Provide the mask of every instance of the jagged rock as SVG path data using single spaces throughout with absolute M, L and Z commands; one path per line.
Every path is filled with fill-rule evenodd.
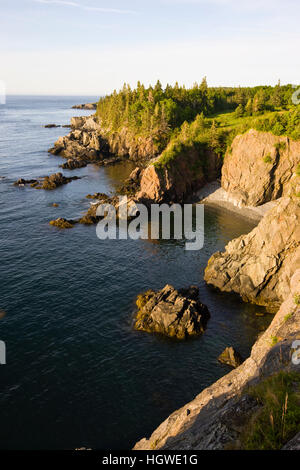
M 125 182 L 118 188 L 118 192 L 119 194 L 132 196 L 136 194 L 139 189 L 141 175 L 142 173 L 142 168 L 138 167 L 131 172 L 131 173 Z
M 296 436 L 287 443 L 282 449 L 283 450 L 300 450 L 300 431 Z
M 249 233 L 231 241 L 226 247 L 225 252 L 217 252 L 210 259 L 206 268 L 204 278 L 207 283 L 225 292 L 236 292 L 246 301 L 266 306 L 272 311 L 276 310 L 287 295 L 289 288 L 289 280 L 293 272 L 300 267 L 300 199 L 287 197 L 280 199 L 274 207 L 268 211 L 257 227 Z
M 283 371 L 299 373 L 299 365 L 294 364 L 291 360 L 291 349 L 295 340 L 299 338 L 300 324 L 300 305 L 295 304 L 294 297 L 299 290 L 300 280 L 300 270 L 297 270 L 291 280 L 288 295 L 268 328 L 252 347 L 251 355 L 239 368 L 235 369 L 201 392 L 195 399 L 170 415 L 153 433 L 149 438 L 142 439 L 135 445 L 134 450 L 156 450 L 160 449 L 171 450 L 222 450 L 231 448 L 239 448 L 239 440 L 241 432 L 255 414 L 259 405 L 255 400 L 251 399 L 247 393 L 250 387 L 259 383 L 274 374 Z M 275 337 L 279 339 L 275 346 L 271 339 Z
M 23 186 L 27 184 L 37 184 L 38 182 L 38 180 L 34 179 L 26 180 L 22 178 L 18 179 L 14 184 L 14 185 L 19 186 Z
M 100 200 L 105 201 L 109 200 L 109 196 L 104 193 L 96 193 L 92 195 L 90 194 L 87 195 L 86 198 L 91 199 L 96 199 Z
M 163 289 L 157 292 L 150 290 L 145 293 L 138 296 L 136 303 L 139 310 L 137 314 L 134 327 L 136 330 L 145 331 L 151 333 L 160 333 L 173 338 L 184 339 L 190 336 L 198 335 L 204 332 L 204 328 L 210 315 L 207 307 L 198 300 L 198 296 L 199 292 L 198 288 L 193 286 L 188 289 L 175 290 L 172 285 L 166 285 Z
M 222 186 L 230 197 L 234 198 L 240 206 L 257 206 L 278 198 L 282 196 L 293 195 L 299 193 L 300 189 L 300 179 L 296 174 L 296 168 L 299 163 L 300 147 L 300 141 L 295 142 L 287 137 L 277 137 L 270 133 L 259 132 L 255 130 L 251 130 L 246 133 L 235 137 L 230 149 L 225 156 L 224 163 L 222 170 Z
M 242 364 L 243 360 L 240 354 L 232 347 L 226 347 L 225 349 L 218 358 L 218 361 L 222 363 L 231 367 L 236 368 L 240 366 Z
M 62 127 L 60 125 L 52 124 L 48 124 L 43 127 L 45 128 L 55 128 Z
M 59 166 L 63 169 L 73 170 L 74 169 L 82 168 L 87 166 L 87 162 L 75 159 L 68 159 L 67 162 Z
M 68 161 L 64 167 L 72 170 L 77 163 L 74 162 L 84 161 L 84 165 L 91 161 L 94 162 L 101 162 L 104 158 L 105 155 L 109 155 L 109 147 L 106 139 L 101 136 L 101 128 L 94 118 L 89 116 L 90 117 L 73 117 L 71 120 L 71 131 L 68 135 L 61 137 L 55 142 L 54 147 L 49 149 L 49 152 L 55 155 L 60 155 L 68 159 Z M 70 163 L 72 159 L 74 163 Z M 82 166 L 75 166 L 77 168 Z
M 71 181 L 80 179 L 81 178 L 76 176 L 68 178 L 58 172 L 49 176 L 46 176 L 41 183 L 40 187 L 36 187 L 36 189 L 40 189 L 51 190 L 55 189 L 60 186 L 70 183 Z
M 14 183 L 14 185 L 23 186 L 27 184 L 30 184 L 32 188 L 33 187 L 37 189 L 42 189 L 51 190 L 55 189 L 60 186 L 68 183 L 74 180 L 77 180 L 81 178 L 77 176 L 71 177 L 66 177 L 59 172 L 45 177 L 39 180 L 35 179 L 27 180 L 21 178 Z
M 49 224 L 58 228 L 62 229 L 66 229 L 73 228 L 74 224 L 78 221 L 70 220 L 68 220 L 64 218 L 58 218 L 58 219 L 50 221 Z
M 72 109 L 77 109 L 92 110 L 96 110 L 97 108 L 97 103 L 87 103 L 85 104 L 81 104 L 72 106 Z
M 97 115 L 85 116 L 71 118 L 71 132 L 66 136 L 60 137 L 55 143 L 53 147 L 49 149 L 49 152 L 55 155 L 60 155 L 63 157 L 95 162 L 100 165 L 107 165 L 115 163 L 122 158 L 129 158 L 134 160 L 149 159 L 157 156 L 158 152 L 157 143 L 156 144 L 151 136 L 146 138 L 139 136 L 137 137 L 134 133 L 125 128 L 116 133 L 112 133 L 109 129 L 102 128 L 101 124 L 97 121 Z
M 205 185 L 206 182 L 215 180 L 218 176 L 220 171 L 222 162 L 220 157 L 210 150 L 206 150 L 202 156 L 197 150 L 193 149 L 180 155 L 166 166 L 162 168 L 158 168 L 156 164 L 159 158 L 151 163 L 141 174 L 140 189 L 136 195 L 137 199 L 144 201 L 154 201 L 158 203 L 165 202 L 181 202 Z M 202 161 L 203 165 L 198 163 Z

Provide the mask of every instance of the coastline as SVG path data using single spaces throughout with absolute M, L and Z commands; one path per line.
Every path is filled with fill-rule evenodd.
M 219 207 L 240 216 L 251 220 L 258 223 L 265 215 L 266 213 L 276 205 L 276 201 L 272 201 L 256 207 L 254 206 L 241 206 L 237 200 L 232 197 L 223 189 L 218 181 L 213 181 L 215 182 L 208 183 L 202 188 L 197 192 L 196 196 L 197 200 L 196 203 L 212 206 Z

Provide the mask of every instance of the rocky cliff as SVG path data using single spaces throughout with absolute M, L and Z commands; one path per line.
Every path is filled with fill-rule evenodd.
M 210 450 L 243 448 L 241 437 L 245 431 L 249 432 L 249 424 L 263 404 L 254 398 L 249 391 L 255 384 L 263 384 L 266 378 L 281 371 L 299 373 L 298 361 L 291 361 L 297 354 L 294 341 L 300 339 L 300 305 L 295 301 L 300 289 L 300 270 L 298 270 L 291 279 L 287 296 L 269 327 L 257 341 L 252 349 L 251 356 L 240 366 L 203 391 L 192 401 L 168 417 L 153 433 L 150 437 L 141 440 L 135 445 L 134 450 L 156 450 L 161 449 L 184 450 L 189 449 Z M 299 444 L 299 437 L 288 436 L 291 441 L 285 448 L 296 448 Z
M 222 162 L 221 158 L 212 151 L 208 150 L 203 153 L 195 149 L 191 149 L 179 155 L 167 165 L 163 166 L 159 165 L 159 158 L 151 163 L 142 173 L 140 180 L 140 188 L 136 196 L 140 200 L 151 201 L 159 203 L 164 202 L 181 202 L 198 190 L 207 182 L 215 180 L 220 175 L 220 171 Z
M 95 115 L 84 117 L 73 117 L 71 120 L 71 132 L 67 135 L 59 138 L 55 143 L 53 148 L 49 149 L 49 152 L 66 158 L 90 162 L 106 163 L 110 163 L 126 157 L 135 160 L 145 159 L 148 160 L 158 155 L 158 150 L 157 145 L 151 137 L 136 136 L 126 128 L 121 129 L 119 133 L 113 133 L 102 127 Z
M 265 216 L 254 230 L 248 234 L 231 241 L 226 247 L 223 253 L 217 252 L 209 259 L 204 278 L 208 284 L 212 285 L 225 292 L 236 292 L 246 301 L 266 306 L 271 310 L 276 310 L 281 303 L 286 297 L 289 290 L 289 280 L 293 272 L 300 267 L 300 198 L 285 197 L 280 199 L 276 204 Z
M 246 133 L 235 138 L 229 150 L 226 154 L 222 171 L 222 187 L 231 197 L 235 199 L 240 206 L 258 206 L 265 203 L 283 196 L 292 195 L 300 192 L 300 179 L 296 176 L 297 167 L 300 162 L 300 141 L 295 142 L 287 137 L 277 137 L 270 133 L 259 132 L 255 130 L 251 130 Z

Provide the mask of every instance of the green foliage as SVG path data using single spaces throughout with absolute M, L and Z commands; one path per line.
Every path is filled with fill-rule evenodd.
M 271 346 L 275 346 L 278 342 L 279 341 L 278 338 L 279 337 L 273 336 L 271 338 Z
M 284 320 L 284 322 L 286 322 L 292 317 L 293 313 L 288 313 L 290 314 L 285 315 Z
M 294 301 L 296 305 L 300 305 L 300 294 L 296 294 L 294 297 Z
M 265 380 L 256 386 L 251 388 L 248 393 L 255 398 L 260 406 L 259 410 L 255 412 L 252 418 L 247 424 L 241 438 L 241 445 L 244 450 L 279 450 L 299 431 L 300 421 L 300 396 L 299 392 L 300 382 L 300 373 L 294 373 L 280 372 Z
M 237 134 L 243 133 L 252 128 L 262 131 L 271 132 L 276 135 L 286 135 L 294 139 L 300 139 L 300 107 L 292 104 L 291 97 L 294 91 L 292 85 L 281 86 L 279 82 L 275 87 L 265 86 L 236 88 L 222 87 L 208 87 L 205 77 L 200 84 L 196 83 L 188 89 L 175 82 L 175 86 L 167 85 L 164 89 L 159 81 L 153 86 L 146 87 L 139 82 L 133 91 L 129 85 L 124 84 L 122 90 L 113 93 L 100 99 L 97 108 L 97 116 L 103 127 L 109 134 L 119 133 L 124 129 L 132 134 L 136 140 L 140 136 L 151 139 L 161 156 L 156 166 L 161 169 L 175 159 L 183 152 L 189 149 L 199 149 L 201 160 L 204 148 L 211 147 L 217 154 L 224 155 Z
M 300 176 L 300 163 L 299 163 L 296 168 L 296 172 L 295 172 L 297 176 Z
M 275 144 L 274 147 L 279 153 L 281 150 L 285 150 L 286 148 L 286 143 L 284 142 L 279 142 Z
M 272 161 L 271 154 L 269 153 L 263 157 L 263 161 L 266 163 L 272 163 Z

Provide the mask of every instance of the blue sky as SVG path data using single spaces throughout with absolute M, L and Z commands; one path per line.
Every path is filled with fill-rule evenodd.
M 143 0 L 0 0 L 1 27 L 0 32 L 0 79 L 6 83 L 8 94 L 75 94 L 100 95 L 121 87 L 125 81 L 133 85 L 139 80 L 147 84 L 160 79 L 163 85 L 177 81 L 190 85 L 206 76 L 210 85 L 238 85 L 275 84 L 280 78 L 283 83 L 300 83 L 299 34 L 300 1 L 293 0 Z

